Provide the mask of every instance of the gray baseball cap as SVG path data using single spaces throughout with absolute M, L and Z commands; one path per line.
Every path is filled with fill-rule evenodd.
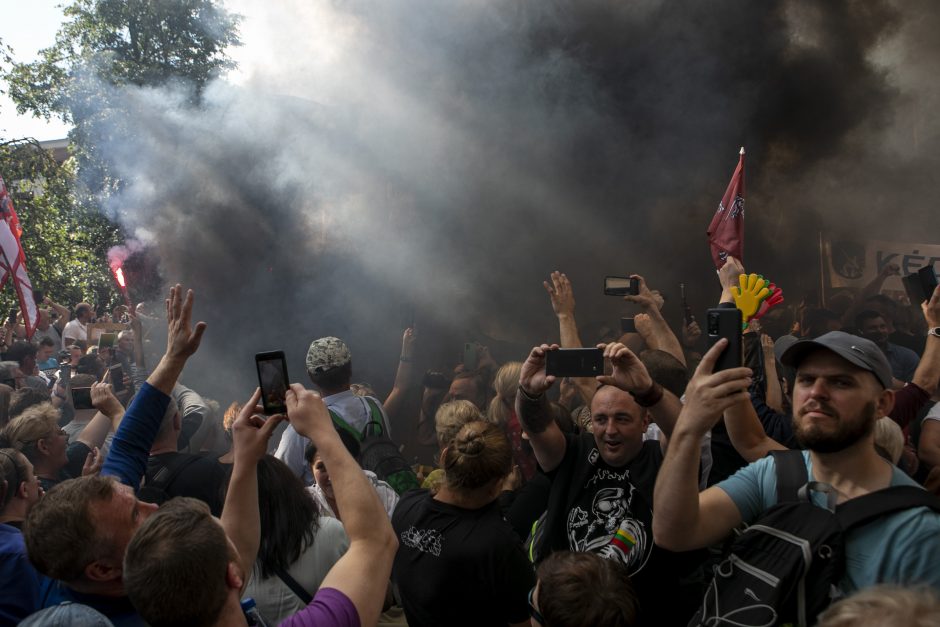
M 780 358 L 781 363 L 789 367 L 797 368 L 804 358 L 813 351 L 822 348 L 829 350 L 856 366 L 872 373 L 886 389 L 891 388 L 893 379 L 891 367 L 885 355 L 872 341 L 840 331 L 832 331 L 812 340 L 801 340 L 794 343 L 784 351 Z
M 18 624 L 22 627 L 113 627 L 113 623 L 105 616 L 91 607 L 71 602 L 64 602 L 58 605 L 47 608 L 31 615 Z

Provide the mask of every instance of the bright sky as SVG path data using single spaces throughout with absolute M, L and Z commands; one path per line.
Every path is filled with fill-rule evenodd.
M 0 38 L 4 44 L 13 48 L 14 58 L 18 61 L 30 61 L 34 59 L 37 51 L 51 45 L 63 18 L 60 6 L 65 0 L 0 0 Z M 23 137 L 33 137 L 39 140 L 47 140 L 65 138 L 69 128 L 57 119 L 47 122 L 43 119 L 17 115 L 15 106 L 5 94 L 0 94 L 0 139 L 11 139 Z M 5 91 L 6 85 L 0 80 L 0 89 Z

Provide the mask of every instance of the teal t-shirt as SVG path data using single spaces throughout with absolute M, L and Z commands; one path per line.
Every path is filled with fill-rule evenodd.
M 846 536 L 846 572 L 840 584 L 841 591 L 846 594 L 879 583 L 891 583 L 901 585 L 924 583 L 940 591 L 940 515 L 927 507 L 917 507 L 879 518 L 865 525 L 850 530 Z M 741 469 L 735 474 L 717 485 L 729 496 L 738 508 L 745 523 L 751 524 L 766 510 L 776 504 L 776 476 L 773 456 L 768 456 Z M 894 466 L 891 485 L 919 485 Z M 803 450 L 808 476 L 813 480 L 812 464 L 809 452 Z M 825 508 L 824 494 L 812 493 L 813 503 Z

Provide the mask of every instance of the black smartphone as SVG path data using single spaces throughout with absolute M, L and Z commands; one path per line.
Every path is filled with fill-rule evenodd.
M 100 335 L 98 341 L 98 349 L 107 348 L 113 348 L 116 342 L 117 338 L 117 333 L 105 332 Z
M 440 372 L 430 371 L 430 370 L 425 373 L 423 380 L 423 387 L 433 389 L 441 389 L 445 390 L 449 389 L 451 382 L 446 375 Z
M 719 339 L 724 338 L 728 339 L 728 345 L 719 356 L 714 372 L 732 368 L 741 367 L 743 362 L 742 321 L 742 312 L 736 308 L 716 308 L 707 310 L 706 321 L 706 327 L 709 347 L 715 344 Z
M 285 355 L 283 351 L 271 351 L 256 354 L 255 358 L 261 392 L 261 396 L 265 414 L 272 415 L 286 412 L 286 393 L 289 381 L 287 372 Z
M 563 348 L 555 350 L 548 351 L 546 355 L 546 374 L 558 377 L 594 377 L 604 373 L 604 364 L 603 351 L 598 348 Z
M 117 392 L 121 392 L 125 390 L 124 379 L 124 372 L 121 364 L 115 364 L 109 368 L 110 374 L 110 382 L 114 391 Z
M 924 293 L 924 300 L 928 300 L 932 297 L 933 293 L 938 285 L 938 278 L 934 270 L 932 265 L 921 268 L 917 273 Z
M 637 278 L 613 276 L 606 276 L 604 286 L 604 294 L 612 296 L 638 295 L 639 291 L 639 281 Z
M 473 371 L 477 369 L 479 362 L 478 345 L 474 343 L 465 343 L 464 345 L 462 362 L 466 371 Z
M 91 387 L 76 387 L 71 390 L 74 410 L 79 410 L 94 409 L 91 398 Z
M 16 323 L 17 319 L 17 315 L 19 311 L 18 307 L 15 306 L 10 309 L 8 316 L 8 321 L 11 325 Z
M 626 318 L 622 317 L 620 320 L 621 324 L 621 329 L 622 333 L 637 333 L 636 329 L 635 322 L 634 318 Z

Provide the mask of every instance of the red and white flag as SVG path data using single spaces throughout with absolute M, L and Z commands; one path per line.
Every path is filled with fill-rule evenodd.
M 742 146 L 739 161 L 727 189 L 707 230 L 708 239 L 714 264 L 719 269 L 724 265 L 726 258 L 730 255 L 739 260 L 743 258 L 744 213 L 745 191 L 744 160 L 745 151 Z
M 18 297 L 26 329 L 27 337 L 31 338 L 38 324 L 39 314 L 33 295 L 33 289 L 26 270 L 25 257 L 20 241 L 21 230 L 13 205 L 12 200 L 4 183 L 0 176 L 0 288 L 4 285 L 8 277 L 12 275 L 14 284 Z

